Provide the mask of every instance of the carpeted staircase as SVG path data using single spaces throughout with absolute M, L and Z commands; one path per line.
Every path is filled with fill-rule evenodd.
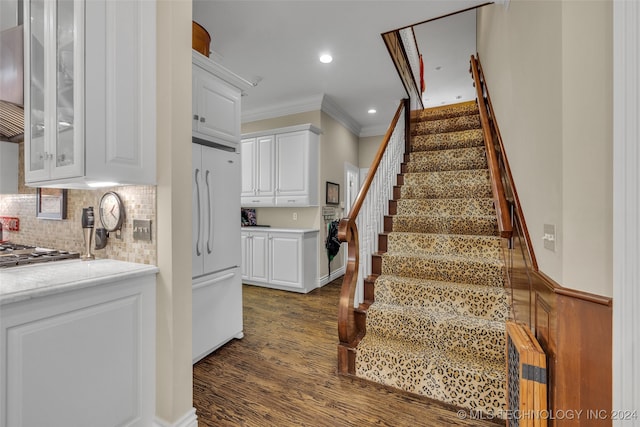
M 505 324 L 510 312 L 510 302 L 504 286 L 504 266 L 485 153 L 476 102 L 458 104 L 419 111 L 412 120 L 412 150 L 395 194 L 400 197 L 390 203 L 390 217 L 385 220 L 385 232 L 380 239 L 380 257 L 374 285 L 374 302 L 368 307 L 366 315 L 366 334 L 356 349 L 356 376 L 448 403 L 456 406 L 499 416 L 505 415 Z

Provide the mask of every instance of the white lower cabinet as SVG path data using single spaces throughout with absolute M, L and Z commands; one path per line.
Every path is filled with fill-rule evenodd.
M 268 269 L 268 233 L 258 232 L 241 232 L 242 258 L 242 279 L 245 281 L 251 281 L 266 282 L 269 280 Z
M 2 305 L 0 328 L 0 386 L 1 390 L 0 427 L 81 426 L 111 427 L 116 426 L 132 426 L 146 427 L 152 425 L 155 414 L 155 348 L 156 314 L 155 273 L 142 277 L 107 281 L 100 285 L 39 297 Z
M 239 268 L 233 268 L 228 270 L 193 279 L 192 286 L 193 291 L 192 310 L 192 357 L 194 363 L 234 338 L 243 338 L 242 289 Z
M 268 230 L 252 230 L 244 229 L 241 233 L 242 255 L 242 279 L 244 283 L 304 293 L 308 293 L 318 286 L 317 270 L 317 260 L 318 230 L 272 229 Z

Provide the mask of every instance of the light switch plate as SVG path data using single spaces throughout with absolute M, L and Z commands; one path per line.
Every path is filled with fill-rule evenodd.
M 555 252 L 556 236 L 555 225 L 549 224 L 544 224 L 544 233 L 543 238 L 544 244 L 544 248 Z
M 152 241 L 151 230 L 151 220 L 139 220 L 133 219 L 133 236 L 134 240 Z

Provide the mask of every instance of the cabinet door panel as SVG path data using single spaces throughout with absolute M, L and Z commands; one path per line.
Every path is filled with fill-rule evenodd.
M 25 48 L 25 60 L 24 64 L 25 80 L 24 100 L 25 104 L 25 141 L 30 142 L 25 147 L 25 169 L 26 179 L 45 179 L 48 175 L 48 171 L 45 166 L 46 162 L 45 145 L 45 91 L 47 87 L 45 83 L 45 63 L 45 29 L 46 9 L 44 0 L 34 0 L 25 3 L 25 28 L 28 39 L 24 40 Z
M 204 134 L 230 142 L 237 144 L 240 138 L 240 95 L 239 90 L 235 89 L 219 80 L 214 78 L 198 67 L 194 66 L 194 72 L 198 73 L 199 86 L 196 92 L 199 118 L 197 126 L 197 131 Z
M 268 237 L 266 233 L 255 233 L 251 233 L 251 248 L 250 252 L 251 258 L 251 267 L 250 278 L 257 281 L 268 281 Z
M 301 257 L 302 253 L 301 240 L 300 235 L 275 234 L 273 232 L 270 236 L 270 270 L 271 274 L 270 281 L 271 283 L 294 287 L 302 287 L 301 268 Z
M 299 195 L 305 195 L 308 191 L 307 163 L 308 161 L 308 145 L 306 141 L 307 132 L 294 132 L 286 134 L 277 135 L 277 179 L 276 196 Z
M 248 233 L 242 232 L 241 235 L 241 273 L 242 279 L 248 279 L 250 275 L 250 266 L 251 258 L 250 249 L 251 241 Z
M 83 80 L 82 65 L 83 59 L 80 49 L 84 48 L 77 32 L 82 28 L 84 17 L 72 1 L 57 1 L 56 26 L 56 79 L 56 93 L 55 154 L 53 175 L 59 175 L 62 168 L 69 168 L 78 163 L 79 157 L 83 154 L 80 147 L 84 144 L 83 131 L 82 98 L 84 94 L 76 82 Z M 80 175 L 82 171 L 80 170 L 75 174 Z
M 258 137 L 257 140 L 258 152 L 257 167 L 258 165 L 257 184 L 256 186 L 259 196 L 273 196 L 274 192 L 274 178 L 273 167 L 275 158 L 274 157 L 274 136 Z
M 250 197 L 254 196 L 256 188 L 257 162 L 257 146 L 256 137 L 242 140 L 240 149 L 241 155 L 241 195 L 244 197 Z

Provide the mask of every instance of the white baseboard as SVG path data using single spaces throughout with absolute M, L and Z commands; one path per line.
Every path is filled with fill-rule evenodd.
M 346 266 L 342 266 L 333 271 L 331 271 L 330 275 L 326 275 L 322 277 L 318 278 L 318 287 L 321 287 L 329 283 L 339 277 L 344 275 L 346 270 Z
M 192 408 L 178 420 L 174 423 L 169 423 L 163 420 L 156 417 L 154 421 L 154 427 L 198 427 L 197 417 L 195 408 Z

